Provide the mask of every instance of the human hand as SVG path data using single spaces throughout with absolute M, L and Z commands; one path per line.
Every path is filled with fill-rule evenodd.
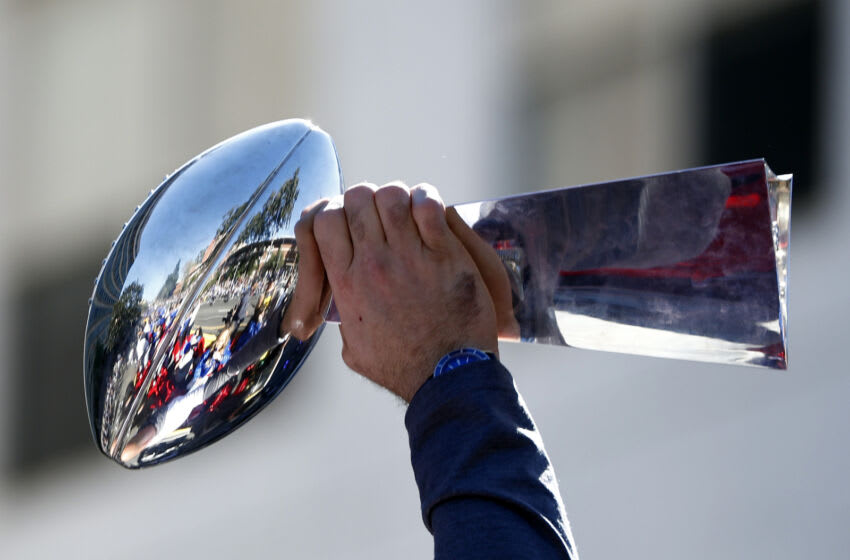
M 300 255 L 298 284 L 280 327 L 301 339 L 309 338 L 322 321 L 321 311 L 327 306 L 328 288 L 332 286 L 340 315 L 344 362 L 357 371 L 409 401 L 427 377 L 442 354 L 467 345 L 497 353 L 496 330 L 504 338 L 516 338 L 519 329 L 512 313 L 510 285 L 497 253 L 465 224 L 453 208 L 446 211 L 437 191 L 429 185 L 416 186 L 410 195 L 405 185 L 393 184 L 376 191 L 374 185 L 361 185 L 349 190 L 342 201 L 320 201 L 303 212 L 295 230 Z

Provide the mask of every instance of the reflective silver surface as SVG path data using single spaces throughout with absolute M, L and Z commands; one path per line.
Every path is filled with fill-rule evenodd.
M 85 390 L 92 432 L 102 452 L 130 469 L 154 464 L 197 450 L 233 430 L 274 398 L 298 370 L 321 332 L 321 328 L 305 343 L 278 331 L 297 279 L 298 253 L 294 243 L 295 218 L 310 202 L 342 192 L 342 177 L 331 137 L 307 121 L 289 120 L 262 126 L 222 142 L 184 165 L 154 190 L 129 221 L 110 252 L 94 287 L 85 339 Z M 460 214 L 499 254 L 509 274 L 522 341 L 647 355 L 785 369 L 786 365 L 786 301 L 791 175 L 776 177 L 762 159 L 592 185 L 580 186 L 455 206 Z M 336 320 L 332 306 L 327 320 Z
M 318 338 L 321 328 L 305 343 L 278 331 L 282 316 L 295 286 L 298 254 L 294 246 L 294 224 L 306 203 L 342 192 L 342 178 L 331 137 L 304 120 L 289 120 L 259 127 L 227 140 L 191 160 L 164 181 L 137 210 L 110 251 L 94 288 L 85 336 L 85 390 L 92 432 L 102 451 L 126 467 L 148 466 L 196 450 L 228 433 L 272 400 L 294 375 Z
M 515 313 L 523 341 L 682 359 L 786 369 L 786 292 L 790 213 L 791 175 L 776 177 L 762 159 L 584 186 L 455 206 L 467 222 L 496 248 L 508 270 L 513 288 Z

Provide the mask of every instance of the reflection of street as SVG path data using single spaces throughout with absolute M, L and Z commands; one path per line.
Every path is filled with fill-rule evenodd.
M 239 297 L 234 297 L 226 300 L 219 300 L 202 304 L 198 312 L 195 322 L 195 326 L 202 328 L 205 335 L 213 335 L 217 336 L 226 325 L 222 319 L 238 305 L 239 301 Z M 255 295 L 249 299 L 249 309 L 255 309 L 259 301 L 259 296 Z

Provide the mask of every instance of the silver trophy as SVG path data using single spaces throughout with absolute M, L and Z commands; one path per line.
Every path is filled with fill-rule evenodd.
M 85 335 L 85 391 L 92 433 L 101 451 L 124 466 L 134 468 L 154 465 L 196 450 L 229 433 L 274 399 L 298 371 L 323 330 L 303 342 L 279 329 L 297 280 L 298 253 L 294 236 L 295 217 L 311 202 L 343 192 L 342 176 L 332 138 L 306 120 L 287 120 L 255 128 L 210 148 L 167 177 L 137 209 L 112 248 L 95 283 Z M 520 341 L 663 357 L 786 369 L 786 295 L 790 214 L 791 175 L 776 176 L 761 159 L 590 185 L 571 187 L 455 206 L 462 218 L 499 253 L 511 283 Z M 326 320 L 338 320 L 332 304 Z

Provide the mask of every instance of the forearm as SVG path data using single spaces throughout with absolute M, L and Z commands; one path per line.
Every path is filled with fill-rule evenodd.
M 412 400 L 406 416 L 414 471 L 419 488 L 424 522 L 434 536 L 436 558 L 577 558 L 553 471 L 536 428 L 507 371 L 498 362 L 481 362 L 465 366 L 426 383 Z

